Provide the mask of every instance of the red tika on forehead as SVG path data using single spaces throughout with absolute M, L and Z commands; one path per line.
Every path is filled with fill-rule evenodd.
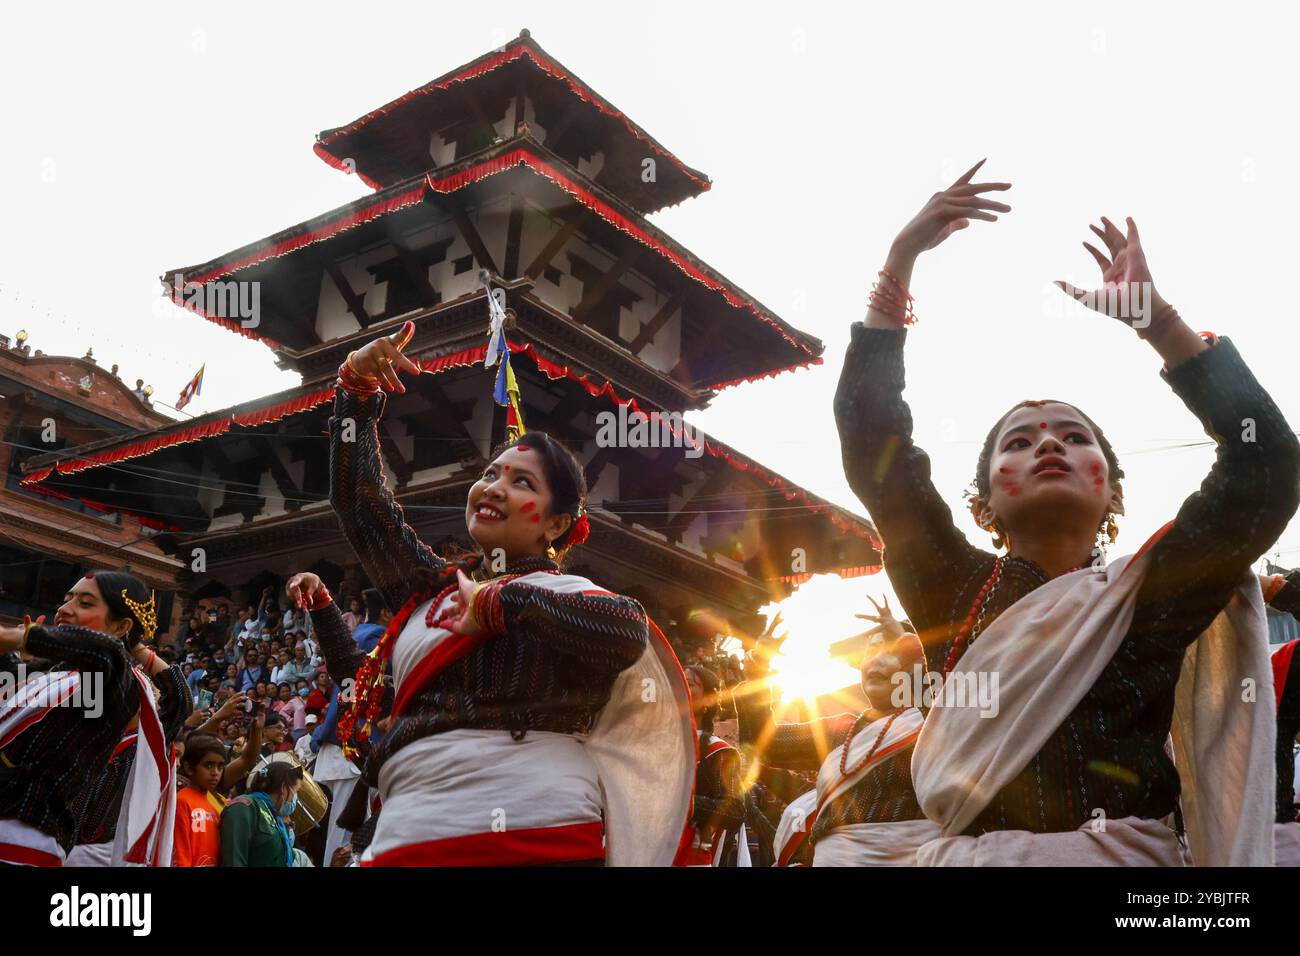
M 94 572 L 87 572 L 82 580 L 94 580 Z

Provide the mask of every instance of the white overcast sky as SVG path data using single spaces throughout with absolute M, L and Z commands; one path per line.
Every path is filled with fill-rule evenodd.
M 843 478 L 830 403 L 852 321 L 861 319 L 870 284 L 892 238 L 931 193 L 985 155 L 987 178 L 1010 180 L 1013 211 L 996 224 L 977 222 L 922 259 L 913 280 L 919 324 L 908 341 L 908 397 L 939 488 L 957 510 L 984 433 L 1005 408 L 1024 398 L 1052 397 L 1078 404 L 1107 430 L 1129 475 L 1118 555 L 1129 552 L 1172 515 L 1210 467 L 1212 448 L 1170 449 L 1207 436 L 1158 375 L 1161 360 L 1129 331 L 1056 297 L 1055 277 L 1090 285 L 1097 269 L 1080 244 L 1099 215 L 1137 218 L 1157 286 L 1193 326 L 1229 335 L 1293 423 L 1300 422 L 1297 312 L 1288 288 L 1300 259 L 1295 39 L 1300 22 L 1295 6 L 1240 4 L 1197 13 L 1191 4 L 808 3 L 795 4 L 310 4 L 221 2 L 7 7 L 0 36 L 3 143 L 0 158 L 0 332 L 29 329 L 33 347 L 120 363 L 124 379 L 145 378 L 168 403 L 202 362 L 208 363 L 204 393 L 189 410 L 200 413 L 296 384 L 265 349 L 160 302 L 156 279 L 164 270 L 203 261 L 368 193 L 364 184 L 324 165 L 310 150 L 316 131 L 343 124 L 530 28 L 541 45 L 683 159 L 713 178 L 712 191 L 652 217 L 657 224 L 783 317 L 826 341 L 824 366 L 731 390 L 694 418 L 705 429 L 807 487 L 862 513 Z M 1300 524 L 1294 521 L 1278 545 L 1284 563 L 1300 563 Z M 957 523 L 986 545 L 962 511 Z

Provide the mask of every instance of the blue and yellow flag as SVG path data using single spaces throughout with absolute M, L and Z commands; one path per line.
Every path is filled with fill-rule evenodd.
M 511 441 L 527 432 L 522 414 L 519 388 L 511 365 L 509 347 L 503 341 L 500 353 L 500 363 L 494 391 L 494 398 L 497 404 L 507 407 L 507 433 Z

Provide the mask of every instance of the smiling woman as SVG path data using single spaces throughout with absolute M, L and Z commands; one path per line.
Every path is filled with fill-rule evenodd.
M 437 555 L 418 538 L 385 485 L 376 429 L 388 391 L 405 391 L 398 373 L 420 371 L 402 352 L 415 330 L 409 322 L 394 336 L 378 339 L 350 356 L 340 369 L 331 434 L 331 504 L 368 577 L 398 611 L 373 653 L 362 655 L 318 576 L 300 573 L 289 582 L 289 594 L 310 610 L 331 675 L 354 696 L 338 702 L 338 742 L 349 756 L 368 748 L 366 779 L 380 790 L 383 807 L 361 865 L 669 864 L 677 858 L 689 808 L 695 756 L 686 686 L 671 652 L 638 603 L 560 569 L 566 552 L 587 538 L 583 468 L 569 451 L 545 433 L 531 432 L 497 450 L 466 498 L 465 523 L 479 551 L 459 559 Z M 395 693 L 386 695 L 386 670 L 391 670 Z

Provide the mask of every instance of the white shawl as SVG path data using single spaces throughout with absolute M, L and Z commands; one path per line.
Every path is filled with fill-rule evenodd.
M 1106 567 L 1079 570 L 1050 581 L 1006 610 L 971 646 L 953 673 L 997 673 L 1000 691 L 998 716 L 988 720 L 972 708 L 934 707 L 913 752 L 913 779 L 923 811 L 941 828 L 940 842 L 977 839 L 960 836 L 992 799 L 1031 761 L 1096 681 L 1127 634 L 1150 556 L 1140 552 L 1138 558 L 1120 558 Z M 1275 773 L 1273 695 L 1264 610 L 1258 578 L 1247 573 L 1226 607 L 1187 651 L 1177 687 L 1173 725 L 1174 757 L 1181 776 L 1183 809 L 1192 859 L 1199 865 L 1270 865 L 1272 861 L 1272 799 Z M 1129 821 L 1108 821 L 1110 852 L 1085 849 L 1099 841 L 1084 839 L 1073 863 L 1172 860 L 1172 848 L 1150 845 L 1171 838 Z M 987 846 L 979 852 L 988 862 L 1000 862 L 990 843 L 1025 840 L 1025 833 L 1004 830 L 977 838 Z M 1058 837 L 1075 842 L 1085 826 L 1071 834 L 1035 834 L 1032 844 Z M 1032 864 L 1053 855 L 1030 849 L 1022 861 Z M 933 861 L 948 851 L 930 846 L 921 858 Z M 1130 837 L 1143 846 L 1130 854 L 1122 848 Z

